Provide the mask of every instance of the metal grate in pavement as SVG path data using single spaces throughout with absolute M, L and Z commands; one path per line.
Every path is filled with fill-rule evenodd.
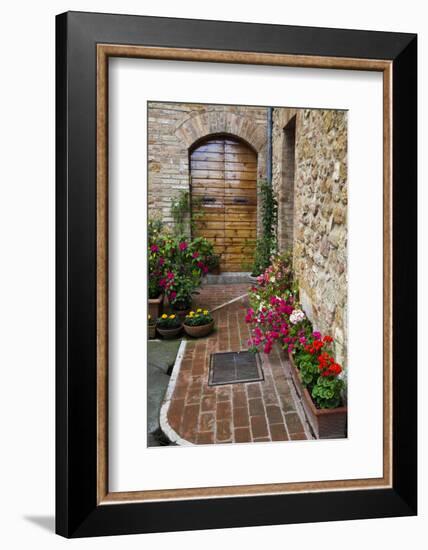
M 248 351 L 242 351 L 238 352 L 221 352 L 210 354 L 209 376 L 208 383 L 209 386 L 261 381 L 264 380 L 259 355 Z

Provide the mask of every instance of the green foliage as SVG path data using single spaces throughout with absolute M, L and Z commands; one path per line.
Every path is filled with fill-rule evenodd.
M 149 243 L 154 241 L 155 239 L 156 241 L 157 236 L 162 233 L 165 229 L 164 223 L 160 217 L 150 217 L 148 223 L 148 237 Z
M 327 377 L 319 376 L 315 385 L 313 386 L 311 394 L 319 408 L 335 408 L 339 406 L 341 402 L 341 393 L 345 384 L 342 379 L 335 377 Z
M 294 359 L 296 364 L 300 372 L 302 382 L 306 387 L 310 387 L 314 385 L 319 376 L 319 372 L 318 363 L 315 356 L 309 353 L 300 353 L 296 354 Z
M 262 228 L 262 236 L 257 239 L 252 272 L 253 275 L 260 275 L 270 264 L 270 258 L 276 251 L 277 245 L 276 230 L 277 226 L 278 208 L 277 202 L 273 192 L 272 186 L 265 180 L 259 181 L 259 199 L 261 208 Z
M 215 254 L 214 254 L 207 256 L 207 266 L 209 270 L 212 270 L 218 267 L 220 263 L 220 256 Z
M 190 215 L 190 196 L 189 191 L 184 190 L 180 190 L 178 196 L 173 198 L 171 201 L 171 214 L 173 218 L 174 224 L 174 228 L 173 228 L 175 236 L 182 236 L 188 234 L 188 222 Z
M 152 276 L 154 277 L 149 277 L 148 284 L 148 290 L 149 298 L 152 299 L 156 299 L 161 294 L 161 290 L 159 286 L 159 277 L 157 276 L 158 277 Z
M 192 250 L 197 250 L 199 254 L 199 258 L 207 264 L 208 264 L 208 260 L 213 254 L 213 244 L 204 237 L 195 237 L 191 242 Z
M 182 324 L 179 318 L 174 314 L 166 315 L 168 314 L 163 314 L 162 316 L 157 319 L 157 326 L 160 328 L 166 329 L 170 329 L 177 328 Z
M 256 310 L 264 306 L 269 308 L 270 298 L 276 296 L 280 296 L 284 299 L 288 300 L 292 298 L 293 303 L 297 303 L 298 289 L 293 282 L 292 255 L 289 250 L 281 254 L 277 254 L 271 257 L 270 266 L 257 278 L 258 286 L 251 288 L 248 295 L 251 307 Z
M 186 316 L 185 320 L 185 324 L 189 326 L 202 326 L 211 323 L 213 320 L 213 318 L 208 310 L 202 310 L 200 307 L 196 312 L 192 311 Z

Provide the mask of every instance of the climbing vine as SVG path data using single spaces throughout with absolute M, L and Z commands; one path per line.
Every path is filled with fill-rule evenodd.
M 188 233 L 187 229 L 188 219 L 190 215 L 190 195 L 188 191 L 184 190 L 180 190 L 179 194 L 171 200 L 171 214 L 173 219 L 174 225 L 174 232 L 176 236 L 180 236 Z
M 277 230 L 278 206 L 271 184 L 266 180 L 259 181 L 259 198 L 261 210 L 261 218 L 262 232 L 261 236 L 257 239 L 252 270 L 252 275 L 257 276 L 261 274 L 270 264 L 270 258 L 277 250 Z

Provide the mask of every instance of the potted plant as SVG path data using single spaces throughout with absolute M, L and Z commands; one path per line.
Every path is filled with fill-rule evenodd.
M 342 393 L 344 386 L 344 382 L 339 376 L 342 371 L 341 366 L 335 362 L 331 349 L 332 338 L 328 336 L 321 337 L 319 333 L 315 332 L 313 337 L 309 339 L 303 348 L 296 348 L 293 352 L 289 350 L 289 355 L 292 377 L 297 392 L 301 398 L 307 419 L 316 436 L 321 439 L 328 438 L 341 438 L 346 437 L 347 416 L 347 408 L 343 402 Z
M 177 315 L 173 314 L 168 315 L 164 314 L 159 318 L 157 320 L 156 329 L 163 338 L 168 339 L 176 338 L 180 333 L 182 329 L 182 324 L 180 320 Z
M 183 326 L 186 333 L 190 336 L 197 338 L 204 337 L 211 333 L 214 327 L 214 319 L 208 310 L 199 308 L 195 311 L 191 311 L 185 318 Z
M 182 270 L 178 270 L 175 272 L 168 272 L 166 277 L 165 290 L 170 305 L 182 322 L 191 309 L 192 297 L 200 283 L 200 279 L 199 272 L 195 274 L 195 273 Z
M 154 319 L 152 318 L 150 314 L 148 316 L 148 331 L 149 339 L 153 339 L 156 338 L 156 323 Z

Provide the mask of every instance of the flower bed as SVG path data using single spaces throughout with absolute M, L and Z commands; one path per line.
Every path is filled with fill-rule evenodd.
M 347 425 L 347 407 L 341 406 L 333 408 L 318 408 L 315 404 L 308 390 L 301 381 L 301 375 L 298 368 L 296 367 L 292 353 L 289 353 L 290 366 L 290 370 L 294 385 L 303 405 L 306 417 L 316 437 L 320 439 L 342 438 L 346 437 Z
M 332 337 L 313 330 L 312 324 L 299 304 L 297 286 L 293 281 L 290 255 L 273 257 L 271 265 L 258 279 L 259 286 L 251 289 L 249 295 L 250 307 L 247 312 L 246 320 L 251 326 L 250 348 L 269 354 L 276 343 L 288 353 L 296 372 L 292 373 L 297 391 L 303 400 L 306 395 L 309 402 L 307 415 L 317 416 L 314 411 L 346 409 L 343 405 L 344 382 L 342 376 L 342 368 L 334 359 L 334 342 Z M 329 437 L 340 437 L 336 432 Z M 319 430 L 315 429 L 316 434 L 320 437 Z M 341 436 L 345 436 L 341 427 Z

